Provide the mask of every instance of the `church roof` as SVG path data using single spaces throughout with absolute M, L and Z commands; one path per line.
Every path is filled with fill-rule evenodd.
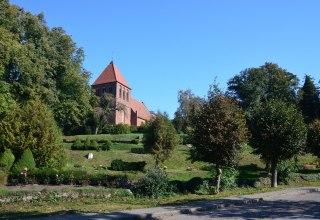
M 136 112 L 137 112 L 137 117 L 145 120 L 150 120 L 151 118 L 151 114 L 147 108 L 144 104 L 144 103 L 137 100 L 133 98 L 130 99 L 130 104 L 133 111 Z
M 98 78 L 97 78 L 93 84 L 94 85 L 104 84 L 114 82 L 118 82 L 123 85 L 129 88 L 130 88 L 129 84 L 127 83 L 119 70 L 112 60 L 109 65 L 105 68 Z

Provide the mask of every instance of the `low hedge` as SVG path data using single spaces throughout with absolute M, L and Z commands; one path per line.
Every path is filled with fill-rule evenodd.
M 28 172 L 26 176 L 21 175 L 21 173 L 10 173 L 8 177 L 8 185 L 30 184 L 61 185 L 59 184 L 70 185 L 75 185 L 84 186 L 88 185 L 95 186 L 102 186 L 110 188 L 129 188 L 130 184 L 127 176 L 119 175 L 95 174 L 89 174 L 85 171 L 74 170 L 66 171 L 60 171 L 53 169 L 48 169 L 39 169 Z
M 127 162 L 123 161 L 120 159 L 116 159 L 111 162 L 111 166 L 110 168 L 111 170 L 120 171 L 143 171 L 146 164 L 146 162 L 145 161 L 135 162 Z
M 140 148 L 142 147 L 138 148 L 131 148 L 130 151 L 132 153 L 141 154 L 145 154 L 145 152 L 144 148 Z

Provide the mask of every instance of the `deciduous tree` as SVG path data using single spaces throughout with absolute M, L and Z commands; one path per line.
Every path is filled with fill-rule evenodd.
M 250 121 L 250 129 L 251 135 L 250 144 L 254 147 L 257 154 L 261 155 L 264 160 L 270 162 L 272 175 L 272 187 L 277 187 L 277 170 L 279 162 L 291 159 L 303 151 L 305 146 L 307 134 L 307 130 L 302 117 L 301 113 L 297 110 L 295 106 L 279 100 L 272 100 L 267 102 L 262 106 L 261 106 L 254 112 Z
M 194 150 L 193 148 L 192 158 L 195 160 L 201 160 L 215 164 L 216 168 L 216 189 L 218 193 L 220 189 L 220 183 L 222 171 L 222 167 L 231 167 L 237 164 L 243 145 L 247 142 L 248 131 L 246 124 L 244 113 L 233 99 L 224 94 L 215 86 L 213 86 L 208 93 L 208 98 L 205 102 L 195 122 L 193 141 Z

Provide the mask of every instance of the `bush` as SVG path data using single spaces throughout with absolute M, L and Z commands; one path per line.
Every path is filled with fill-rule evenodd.
M 146 162 L 145 161 L 135 162 L 127 162 L 123 161 L 120 159 L 116 159 L 111 162 L 111 166 L 110 168 L 111 170 L 120 171 L 143 171 L 146 164 Z
M 14 164 L 13 171 L 16 172 L 22 172 L 26 167 L 29 170 L 34 170 L 36 167 L 35 161 L 32 153 L 30 149 L 28 149 L 24 151 L 20 159 Z
M 0 169 L 5 172 L 9 172 L 14 162 L 15 158 L 15 157 L 12 152 L 11 149 L 6 149 L 4 153 L 2 155 L 1 153 L 0 160 Z
M 141 154 L 145 154 L 144 148 L 140 147 L 138 148 L 131 148 L 130 151 L 132 153 Z
M 109 140 L 108 140 L 101 146 L 101 150 L 104 151 L 109 151 L 110 150 L 112 146 L 112 142 Z
M 130 126 L 125 124 L 118 124 L 116 125 L 108 125 L 104 128 L 103 133 L 112 134 L 129 134 L 130 132 Z
M 283 161 L 278 164 L 278 182 L 280 183 L 289 184 L 290 181 L 294 179 L 294 172 L 298 171 L 297 170 L 296 161 L 292 160 L 287 160 L 289 161 Z
M 90 148 L 91 142 L 89 138 L 86 138 L 86 139 L 83 145 L 83 150 L 89 150 Z
M 73 150 L 83 150 L 84 147 L 82 146 L 84 146 L 79 138 L 78 137 L 72 145 L 71 148 Z
M 228 168 L 230 169 L 224 169 L 221 176 L 221 189 L 223 190 L 227 189 L 236 188 L 237 186 L 237 179 L 239 176 L 239 171 L 233 168 Z
M 159 169 L 160 170 L 150 171 L 147 172 L 145 177 L 139 180 L 134 187 L 133 190 L 134 193 L 139 196 L 146 196 L 152 198 L 157 198 L 169 195 L 172 191 L 172 187 L 169 182 L 167 174 L 163 170 Z
M 98 141 L 92 140 L 90 142 L 89 150 L 94 150 L 99 151 L 100 149 L 100 147 L 98 143 L 96 142 Z
M 135 139 L 131 140 L 132 145 L 133 144 L 137 144 L 135 145 L 139 144 L 139 140 Z

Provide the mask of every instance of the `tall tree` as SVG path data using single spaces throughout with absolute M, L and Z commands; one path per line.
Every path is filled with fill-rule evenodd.
M 307 145 L 307 152 L 309 152 L 318 157 L 319 159 L 320 157 L 320 120 L 316 119 L 318 120 L 315 120 L 308 125 Z
M 187 128 L 189 127 L 193 127 L 193 123 L 195 115 L 199 112 L 203 103 L 203 99 L 199 97 L 194 95 L 190 89 L 184 91 L 182 90 L 181 89 L 178 93 L 178 98 L 179 106 L 174 115 L 174 119 L 173 122 L 175 127 L 177 131 L 181 131 L 186 132 Z
M 176 133 L 176 131 L 173 125 L 169 119 L 167 114 L 158 113 L 154 119 L 150 123 L 147 127 L 145 131 L 143 143 L 144 143 L 144 148 L 147 153 L 151 153 L 154 157 L 156 162 L 156 167 L 158 167 L 160 163 L 162 163 L 170 157 L 175 148 L 178 143 L 178 139 Z
M 269 63 L 265 63 L 264 65 L 258 68 L 250 68 L 246 69 L 228 81 L 228 90 L 231 95 L 237 99 L 240 103 L 246 110 L 254 108 L 260 106 L 264 102 L 271 99 L 280 99 L 290 103 L 295 103 L 299 80 L 297 76 L 281 68 L 277 64 Z
M 319 114 L 319 109 L 320 103 L 317 89 L 312 79 L 309 75 L 305 75 L 305 81 L 303 86 L 300 90 L 299 92 L 300 98 L 299 103 L 299 107 L 302 112 L 304 119 L 306 123 L 309 123 L 318 118 Z
M 208 93 L 208 98 L 205 102 L 195 122 L 193 141 L 194 150 L 193 148 L 192 158 L 195 160 L 201 160 L 215 164 L 216 168 L 216 189 L 218 193 L 220 189 L 221 171 L 221 167 L 231 167 L 237 164 L 242 147 L 246 143 L 248 135 L 244 113 L 237 104 L 233 100 L 222 93 L 217 87 L 213 86 Z
M 255 110 L 250 121 L 250 128 L 251 136 L 250 143 L 255 149 L 255 153 L 261 155 L 263 159 L 271 164 L 272 180 L 272 187 L 277 187 L 277 171 L 279 162 L 291 159 L 303 151 L 305 146 L 307 133 L 306 125 L 304 123 L 301 113 L 297 110 L 295 106 L 279 100 L 272 100 L 267 102 L 262 106 Z
M 90 103 L 91 98 L 93 94 L 88 83 L 90 75 L 82 66 L 84 55 L 83 50 L 77 47 L 70 36 L 66 34 L 62 28 L 54 28 L 50 29 L 46 24 L 43 14 L 33 15 L 16 6 L 10 5 L 8 0 L 1 0 L 0 6 L 0 81 L 10 84 L 10 91 L 14 100 L 23 105 L 30 100 L 34 100 L 40 98 L 43 103 L 50 107 L 54 114 L 56 120 L 65 133 L 75 132 L 77 128 L 83 125 L 89 113 L 92 109 Z

